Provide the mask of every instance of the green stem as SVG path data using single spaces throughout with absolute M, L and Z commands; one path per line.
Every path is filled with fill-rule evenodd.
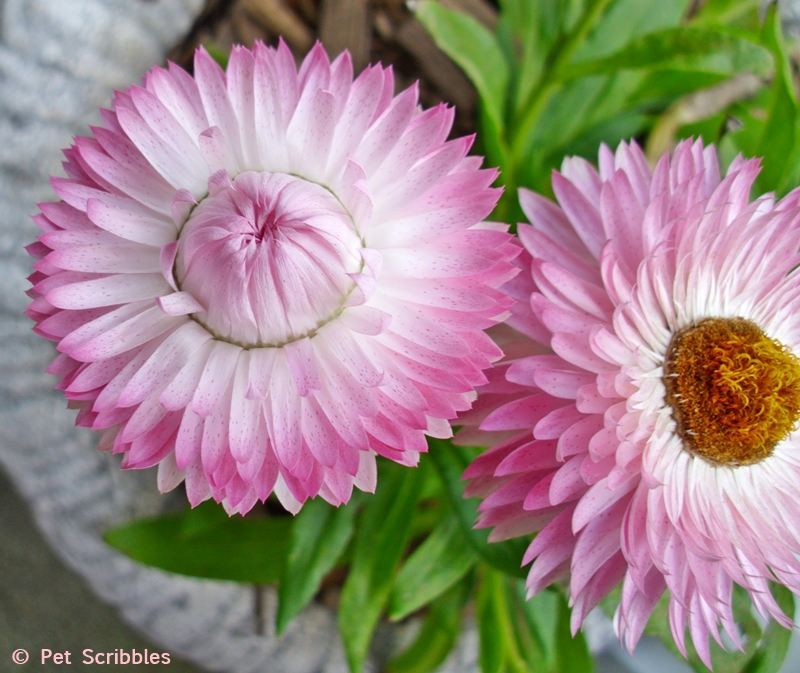
M 554 52 L 552 64 L 544 75 L 540 86 L 533 90 L 524 107 L 525 111 L 521 120 L 514 130 L 511 144 L 512 148 L 512 153 L 515 158 L 521 155 L 536 123 L 543 109 L 552 96 L 564 84 L 560 80 L 561 73 L 569 64 L 575 52 L 598 22 L 604 13 L 611 0 L 595 0 L 590 8 L 583 16 L 578 26 Z
M 520 651 L 512 618 L 512 611 L 509 601 L 507 584 L 509 580 L 504 574 L 483 563 L 483 581 L 493 606 L 493 610 L 499 629 L 503 635 L 505 659 L 509 673 L 528 673 L 528 668 Z

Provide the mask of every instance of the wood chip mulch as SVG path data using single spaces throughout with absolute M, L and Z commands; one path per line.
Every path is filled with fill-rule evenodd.
M 410 3 L 399 0 L 207 0 L 206 5 L 184 40 L 172 50 L 168 58 L 191 71 L 193 51 L 201 44 L 227 52 L 233 44 L 242 44 L 250 48 L 257 39 L 274 46 L 281 35 L 299 61 L 319 39 L 333 58 L 347 48 L 351 53 L 356 74 L 368 64 L 379 62 L 394 67 L 397 92 L 420 80 L 420 101 L 425 108 L 444 102 L 457 106 L 453 137 L 475 132 L 476 92 L 462 71 L 440 50 L 409 8 Z M 497 7 L 491 0 L 439 0 L 444 7 L 466 13 L 492 30 L 497 22 Z

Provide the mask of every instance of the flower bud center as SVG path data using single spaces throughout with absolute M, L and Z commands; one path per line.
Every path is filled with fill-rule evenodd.
M 182 228 L 174 274 L 181 290 L 189 292 L 206 309 L 191 316 L 218 338 L 246 347 L 276 347 L 314 334 L 318 328 L 338 315 L 355 284 L 349 275 L 362 269 L 361 243 L 349 215 L 330 191 L 319 185 L 291 175 L 247 172 L 224 184 L 211 185 L 209 196 L 201 201 Z
M 771 455 L 776 445 L 794 429 L 800 417 L 800 360 L 784 345 L 768 336 L 753 322 L 740 318 L 708 318 L 675 334 L 668 350 L 665 368 L 665 382 L 667 398 L 686 449 L 714 464 L 731 466 L 755 464 Z

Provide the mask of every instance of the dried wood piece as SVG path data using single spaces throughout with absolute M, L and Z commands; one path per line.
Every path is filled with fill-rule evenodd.
M 474 88 L 462 71 L 437 47 L 429 34 L 416 18 L 409 18 L 393 32 L 393 39 L 414 56 L 420 69 L 431 83 L 439 89 L 443 97 L 454 104 L 462 113 L 469 113 L 474 110 L 477 96 Z M 386 30 L 386 21 L 379 21 L 375 28 L 381 33 Z M 389 39 L 388 35 L 383 39 Z
M 263 28 L 260 24 L 254 21 L 248 13 L 244 10 L 240 4 L 234 6 L 231 14 L 230 21 L 233 30 L 234 40 L 237 44 L 241 44 L 251 49 L 256 41 L 259 40 L 269 43 L 273 37 L 271 33 Z
M 387 13 L 379 10 L 374 16 L 373 23 L 376 31 L 380 37 L 385 42 L 391 42 L 395 41 L 395 34 L 393 22 Z
M 234 43 L 238 42 L 234 27 L 231 21 L 223 21 L 216 25 L 209 35 L 201 40 L 201 44 L 208 44 L 226 54 L 230 52 Z
M 167 59 L 191 71 L 195 49 L 206 40 L 210 39 L 217 25 L 225 21 L 230 10 L 231 0 L 206 0 L 205 4 L 183 41 L 176 45 L 169 53 Z
M 350 51 L 353 61 L 355 71 L 360 72 L 369 62 L 371 43 L 371 36 L 368 0 L 322 0 L 320 12 L 320 24 L 319 29 L 320 37 L 330 56 L 334 58 L 346 48 Z
M 302 20 L 287 7 L 282 0 L 241 0 L 242 9 L 257 23 L 270 33 L 282 36 L 296 54 L 306 54 L 315 42 L 313 34 Z
M 489 29 L 494 30 L 498 20 L 498 14 L 496 9 L 485 0 L 438 0 L 441 5 L 446 8 L 468 14 Z
M 316 26 L 318 19 L 318 10 L 317 5 L 314 0 L 289 0 L 293 9 L 309 23 L 313 26 Z

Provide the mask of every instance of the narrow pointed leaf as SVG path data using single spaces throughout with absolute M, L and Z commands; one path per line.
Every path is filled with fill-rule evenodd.
M 106 531 L 105 542 L 139 562 L 175 573 L 192 576 L 262 584 L 279 581 L 286 560 L 293 519 L 289 517 L 271 517 L 254 518 L 228 517 L 219 504 L 207 502 L 192 510 L 135 521 Z
M 594 666 L 594 662 L 587 645 L 586 639 L 580 631 L 573 637 L 571 632 L 570 623 L 571 611 L 563 595 L 557 592 L 558 602 L 555 635 L 554 669 L 560 673 L 592 673 Z
M 524 580 L 516 580 L 516 598 L 522 613 L 522 619 L 517 620 L 518 631 L 522 632 L 523 653 L 533 673 L 548 673 L 554 669 L 556 654 L 556 641 L 560 604 L 563 600 L 557 589 L 551 587 L 528 599 Z
M 715 25 L 730 23 L 749 13 L 755 13 L 758 9 L 760 4 L 759 0 L 708 0 L 702 6 L 700 10 L 691 20 L 690 25 L 702 26 Z
M 746 667 L 742 668 L 742 673 L 777 673 L 781 668 L 788 651 L 793 632 L 784 628 L 773 620 L 767 626 L 759 643 L 758 648 Z M 773 594 L 782 610 L 788 615 L 795 615 L 795 603 L 794 596 L 790 590 L 784 586 L 773 584 L 772 589 Z
M 764 44 L 771 49 L 776 61 L 776 71 L 772 86 L 772 93 L 767 121 L 755 155 L 765 158 L 763 168 L 756 181 L 759 191 L 772 191 L 782 187 L 786 191 L 795 185 L 784 185 L 782 178 L 786 173 L 796 174 L 795 167 L 791 165 L 789 160 L 794 157 L 790 149 L 798 145 L 798 102 L 786 45 L 781 29 L 781 21 L 777 9 L 774 5 L 769 8 L 763 31 Z
M 433 0 L 424 0 L 417 5 L 415 12 L 417 18 L 432 36 L 438 47 L 462 69 L 473 83 L 480 97 L 482 111 L 485 116 L 482 125 L 485 136 L 483 140 L 490 152 L 490 160 L 496 165 L 506 166 L 507 152 L 505 137 L 505 111 L 510 73 L 508 64 L 499 43 L 493 34 L 469 15 L 446 9 Z
M 295 616 L 304 608 L 317 592 L 325 575 L 336 566 L 353 534 L 356 504 L 352 503 L 336 508 L 318 498 L 308 502 L 296 517 L 289 543 L 288 558 L 280 581 L 277 617 L 277 633 L 281 633 Z
M 387 664 L 387 673 L 429 673 L 438 667 L 452 650 L 460 634 L 462 610 L 472 594 L 472 579 L 468 576 L 432 602 L 429 607 L 418 636 L 409 648 Z
M 565 69 L 562 77 L 564 81 L 589 75 L 614 74 L 620 70 L 643 69 L 664 69 L 707 72 L 727 76 L 743 71 L 749 71 L 759 75 L 767 75 L 773 70 L 773 61 L 768 50 L 753 42 L 718 30 L 703 28 L 674 27 L 641 36 L 633 40 L 620 50 L 604 58 L 576 63 Z
M 488 530 L 473 530 L 477 515 L 478 500 L 474 499 L 463 499 L 464 484 L 461 477 L 468 464 L 468 457 L 449 441 L 429 438 L 429 456 L 443 484 L 444 489 L 464 534 L 476 552 L 491 565 L 513 576 L 525 577 L 527 573 L 521 566 L 521 561 L 528 543 L 524 538 L 495 543 L 488 543 Z
M 479 634 L 479 662 L 481 673 L 501 673 L 504 667 L 506 654 L 504 644 L 504 634 L 501 621 L 502 615 L 498 613 L 498 607 L 495 594 L 500 590 L 500 577 L 494 570 L 483 574 L 476 602 L 476 618 Z
M 451 514 L 442 521 L 403 565 L 398 574 L 390 601 L 389 615 L 391 619 L 398 620 L 417 610 L 446 591 L 462 578 L 475 564 L 479 557 L 466 538 L 456 518 Z
M 517 618 L 512 601 L 512 590 L 509 583 L 516 581 L 488 566 L 482 565 L 480 575 L 480 580 L 476 600 L 476 618 L 479 634 L 479 664 L 482 673 L 538 673 L 529 669 L 520 650 L 517 631 Z
M 436 2 L 429 0 L 419 3 L 415 15 L 432 36 L 439 47 L 462 68 L 476 87 L 483 103 L 500 124 L 502 123 L 509 74 L 507 62 L 494 35 L 469 15 L 446 9 Z
M 423 470 L 391 465 L 380 476 L 380 485 L 375 496 L 366 499 L 355 540 L 350 570 L 342 592 L 338 616 L 339 626 L 351 671 L 358 673 L 362 670 L 374 630 L 388 601 L 397 567 L 405 547 L 411 521 L 424 481 Z

